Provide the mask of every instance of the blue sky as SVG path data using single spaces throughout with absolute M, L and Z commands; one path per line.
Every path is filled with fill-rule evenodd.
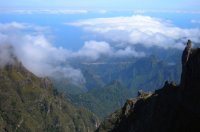
M 118 17 L 122 16 L 125 17 L 129 17 L 133 15 L 140 15 L 149 16 L 171 21 L 171 23 L 178 27 L 185 28 L 200 28 L 200 16 L 199 18 L 200 10 L 200 0 L 170 0 L 166 1 L 160 0 L 11 0 L 0 0 L 0 23 L 12 23 L 10 22 L 27 23 L 42 26 L 46 26 L 50 28 L 52 33 L 55 37 L 54 38 L 54 42 L 57 45 L 61 45 L 68 48 L 77 50 L 83 45 L 86 38 L 93 39 L 95 38 L 88 36 L 88 32 L 85 32 L 82 27 L 76 27 L 63 24 L 85 19 L 98 18 L 107 18 Z M 135 13 L 136 10 L 139 10 L 139 13 Z M 93 10 L 97 10 L 98 12 L 93 12 Z M 6 12 L 10 12 L 9 16 Z M 70 41 L 70 44 L 65 44 Z
M 145 10 L 149 9 L 153 9 L 178 10 L 198 10 L 200 5 L 200 1 L 198 0 L 170 0 L 166 1 L 160 0 L 11 0 L 5 0 L 0 2 L 0 7 L 3 8 L 61 8 L 80 9 L 103 9 L 117 9 L 121 10 L 130 9 L 145 9 Z
M 67 73 L 65 76 L 73 79 L 75 82 L 85 80 L 80 70 L 76 69 L 69 65 L 65 67 L 60 66 L 73 59 L 95 60 L 101 57 L 143 57 L 154 53 L 151 49 L 153 47 L 158 47 L 159 53 L 163 51 L 170 51 L 171 49 L 182 50 L 188 39 L 191 39 L 194 43 L 199 44 L 200 40 L 200 0 L 170 0 L 166 1 L 162 0 L 0 0 L 0 46 L 4 46 L 6 44 L 10 44 L 16 49 L 16 55 L 25 66 L 27 68 L 38 76 L 54 76 L 54 72 L 58 71 L 62 73 Z M 1 52 L 0 53 L 0 57 L 2 57 Z

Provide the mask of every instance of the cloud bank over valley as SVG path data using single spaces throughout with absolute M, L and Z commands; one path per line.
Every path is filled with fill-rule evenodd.
M 52 41 L 51 27 L 47 27 L 25 23 L 18 22 L 0 23 L 0 66 L 4 66 L 5 64 L 13 62 L 10 49 L 24 65 L 24 66 L 35 74 L 41 77 L 59 75 L 67 78 L 77 83 L 84 83 L 85 81 L 84 77 L 80 69 L 76 69 L 70 65 L 70 60 L 88 60 L 95 61 L 102 57 L 114 58 L 115 57 L 134 57 L 138 58 L 146 56 L 146 51 L 138 50 L 137 45 L 141 46 L 147 49 L 149 48 L 156 47 L 165 50 L 175 49 L 179 50 L 184 48 L 184 44 L 188 38 L 195 42 L 200 42 L 200 29 L 196 28 L 181 28 L 174 25 L 169 20 L 165 20 L 148 16 L 135 15 L 137 16 L 121 17 L 97 18 L 80 20 L 74 22 L 66 23 L 66 25 L 83 29 L 89 37 L 87 38 L 79 49 L 75 51 L 62 47 Z M 93 38 L 90 34 L 97 36 L 98 39 Z M 8 47 L 12 45 L 12 49 Z M 72 42 L 68 42 L 67 44 Z
M 66 51 L 68 50 L 61 47 L 54 47 L 45 35 L 43 29 L 39 27 L 27 24 L 12 22 L 13 23 L 0 24 L 0 56 L 1 56 L 0 60 L 2 67 L 6 63 L 12 63 L 12 57 L 10 56 L 10 52 L 8 46 L 12 46 L 13 47 L 13 51 L 14 53 L 17 57 L 24 65 L 24 66 L 35 74 L 41 77 L 50 76 L 54 77 L 53 76 L 57 73 L 61 73 L 60 76 L 63 75 L 62 76 L 70 79 L 75 82 L 81 83 L 84 82 L 84 78 L 80 70 L 72 68 L 70 65 L 67 65 L 67 59 L 70 55 L 70 51 Z M 66 62 L 65 67 L 63 67 L 60 65 Z
M 112 42 L 115 44 L 123 43 L 124 45 L 125 46 L 130 45 L 128 46 L 133 46 L 138 44 L 142 45 L 147 48 L 155 46 L 166 49 L 173 48 L 179 49 L 183 49 L 184 47 L 183 42 L 184 44 L 186 40 L 190 38 L 191 39 L 195 42 L 199 42 L 200 38 L 199 33 L 200 35 L 200 30 L 197 28 L 188 29 L 186 28 L 180 28 L 174 25 L 168 20 L 163 20 L 161 19 L 148 16 L 134 15 L 136 16 L 124 17 L 101 18 L 90 19 L 77 21 L 78 22 L 68 23 L 65 24 L 83 28 L 86 32 L 90 32 L 98 35 L 103 38 Z

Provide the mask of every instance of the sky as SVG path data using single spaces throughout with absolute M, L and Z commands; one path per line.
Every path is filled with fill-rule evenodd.
M 129 9 L 142 9 L 146 10 L 151 9 L 173 10 L 199 10 L 200 2 L 199 0 L 169 0 L 165 1 L 161 0 L 11 0 L 2 0 L 0 3 L 0 7 L 3 8 L 60 8 L 79 9 L 112 9 L 124 10 Z
M 0 0 L 0 67 L 5 66 L 5 64 L 14 62 L 9 53 L 12 51 L 28 70 L 41 77 L 59 75 L 67 78 L 76 83 L 84 83 L 85 80 L 81 70 L 73 67 L 70 63 L 71 60 L 92 61 L 98 61 L 100 57 L 115 58 L 131 57 L 140 58 L 145 57 L 153 53 L 152 49 L 157 49 L 160 53 L 168 55 L 168 51 L 175 50 L 179 51 L 183 50 L 187 39 L 191 39 L 196 45 L 200 44 L 200 0 L 170 0 L 166 1 L 156 0 L 11 0 Z M 10 44 L 14 49 L 10 51 Z

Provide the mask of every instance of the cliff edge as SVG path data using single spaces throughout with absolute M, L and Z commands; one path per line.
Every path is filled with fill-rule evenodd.
M 117 111 L 111 115 L 102 122 L 100 126 L 97 130 L 97 132 L 111 131 L 116 132 L 187 132 L 200 131 L 200 48 L 192 49 L 190 45 L 191 41 L 189 41 L 183 53 L 182 60 L 182 73 L 180 86 L 172 82 L 170 83 L 166 81 L 162 89 L 157 90 L 153 93 L 149 93 L 139 92 L 137 98 L 127 100 L 123 108 Z

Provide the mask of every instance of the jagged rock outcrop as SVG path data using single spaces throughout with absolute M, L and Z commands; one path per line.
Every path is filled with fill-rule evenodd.
M 192 52 L 191 51 L 192 47 L 192 43 L 191 40 L 188 40 L 187 44 L 183 52 L 182 59 L 182 66 L 185 66 L 187 63 L 189 59 L 190 55 Z
M 198 48 L 196 49 L 192 49 L 190 50 L 190 54 L 188 60 L 183 69 L 182 74 L 180 88 L 180 98 L 182 106 L 186 109 L 187 109 L 196 114 L 200 117 L 200 96 L 199 98 L 200 92 L 200 49 Z
M 183 52 L 183 58 L 187 57 L 183 64 L 184 65 L 182 70 L 181 84 L 178 86 L 172 82 L 173 83 L 166 82 L 162 89 L 156 91 L 152 94 L 148 96 L 141 97 L 142 94 L 133 101 L 131 105 L 127 107 L 127 102 L 122 109 L 117 111 L 111 115 L 102 122 L 100 126 L 97 130 L 97 132 L 105 132 L 109 131 L 116 132 L 195 132 L 200 131 L 200 70 L 200 48 L 195 49 L 189 48 L 189 52 L 186 56 Z

